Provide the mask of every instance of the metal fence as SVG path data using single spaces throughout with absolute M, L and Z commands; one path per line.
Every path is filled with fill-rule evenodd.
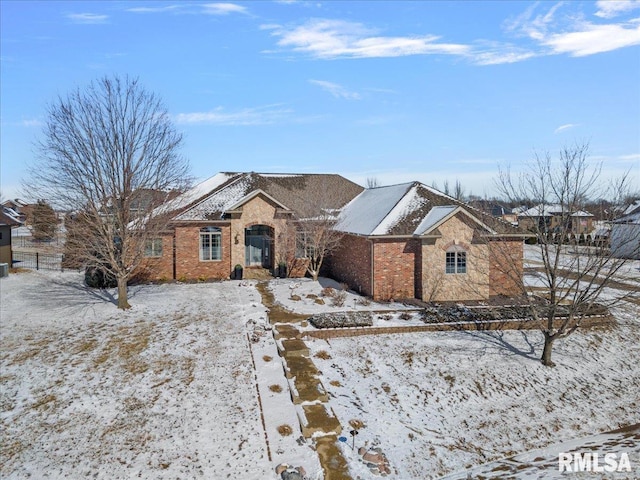
M 13 268 L 23 268 L 39 270 L 51 270 L 62 271 L 62 265 L 63 255 L 54 253 L 27 252 L 15 251 L 13 253 Z

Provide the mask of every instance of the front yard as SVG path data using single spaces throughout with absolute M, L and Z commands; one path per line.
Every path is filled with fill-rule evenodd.
M 269 332 L 253 348 L 253 360 L 247 332 L 266 322 L 266 312 L 254 282 L 148 285 L 131 287 L 131 311 L 117 312 L 109 293 L 84 289 L 80 274 L 24 272 L 0 280 L 0 427 L 2 431 L 0 478 L 90 478 L 237 478 L 261 480 L 275 477 L 274 466 L 289 456 L 305 465 L 309 479 L 323 478 L 308 444 L 296 445 L 297 425 L 288 441 L 273 434 L 280 418 L 295 418 L 290 401 L 274 403 L 263 394 L 265 424 L 261 418 L 256 383 L 288 385 L 279 367 L 255 348 L 277 350 Z M 358 426 L 355 447 L 380 447 L 389 459 L 394 479 L 435 478 L 495 459 L 640 422 L 640 405 L 636 389 L 640 382 L 640 331 L 637 305 L 615 311 L 618 325 L 577 332 L 554 346 L 554 359 L 558 366 L 552 369 L 540 365 L 541 337 L 538 331 L 434 332 L 305 340 L 347 441 L 340 444 L 354 479 L 373 476 L 352 449 L 351 428 Z M 401 307 L 367 304 L 349 292 L 342 307 L 316 302 L 323 285 L 309 280 L 273 280 L 270 285 L 276 301 L 303 314 L 354 309 L 359 310 Z M 390 326 L 421 321 L 396 316 L 379 322 Z M 634 474 L 640 473 L 639 449 L 631 457 Z

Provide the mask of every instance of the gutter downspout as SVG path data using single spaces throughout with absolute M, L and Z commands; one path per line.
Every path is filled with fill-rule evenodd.
M 172 274 L 173 280 L 176 280 L 177 264 L 176 266 L 177 261 L 176 244 L 176 231 L 174 227 L 172 238 Z
M 368 240 L 371 246 L 370 251 L 370 261 L 371 281 L 371 298 L 375 300 L 375 245 L 372 239 Z

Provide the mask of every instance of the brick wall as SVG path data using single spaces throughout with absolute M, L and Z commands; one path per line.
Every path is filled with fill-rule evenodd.
M 382 239 L 374 241 L 373 247 L 374 253 L 374 288 L 373 299 L 378 300 L 385 300 L 407 298 L 414 298 L 416 294 L 416 258 L 421 256 L 420 241 L 415 239 L 402 240 L 396 239 Z
M 513 239 L 493 240 L 489 243 L 490 283 L 490 295 L 504 295 L 511 296 L 523 294 L 521 284 L 523 276 L 523 240 L 519 238 Z
M 201 228 L 209 225 L 204 225 L 176 226 L 175 231 L 176 253 L 176 279 L 180 280 L 185 279 L 189 280 L 202 279 L 224 279 L 229 278 L 232 269 L 230 244 L 231 244 L 230 225 L 214 225 L 220 228 L 222 232 L 221 245 L 221 260 L 217 261 L 200 261 L 199 254 L 199 236 Z
M 343 236 L 340 247 L 333 252 L 325 261 L 327 269 L 330 275 L 337 280 L 348 284 L 350 288 L 364 295 L 371 296 L 373 292 L 371 286 L 371 242 L 365 238 L 360 236 L 346 234 Z
M 134 277 L 151 280 L 169 280 L 173 279 L 173 235 L 162 236 L 162 257 L 145 257 L 141 263 L 141 264 Z

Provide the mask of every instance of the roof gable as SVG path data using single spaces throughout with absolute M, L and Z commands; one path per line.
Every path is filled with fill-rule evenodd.
M 385 187 L 378 187 L 366 190 L 349 203 L 341 212 L 336 228 L 347 233 L 370 236 L 402 236 L 425 235 L 433 232 L 446 220 L 457 214 L 463 214 L 473 222 L 489 233 L 519 233 L 518 229 L 503 221 L 492 217 L 479 211 L 472 213 L 473 209 L 467 205 L 434 189 L 417 182 L 413 182 Z
M 356 195 L 362 191 L 362 187 L 338 175 L 330 174 L 286 174 L 240 173 L 224 172 L 208 179 L 166 205 L 167 212 L 171 210 L 175 212 L 173 219 L 177 221 L 198 221 L 222 219 L 227 212 L 234 210 L 257 195 L 263 195 L 279 207 L 302 215 L 320 207 L 331 209 L 339 209 Z

